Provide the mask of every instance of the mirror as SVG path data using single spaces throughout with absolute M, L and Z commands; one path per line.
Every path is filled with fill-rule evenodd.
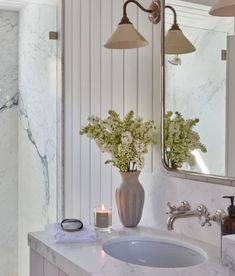
M 168 32 L 172 25 L 173 19 L 173 12 L 169 9 L 165 9 L 165 20 L 164 24 L 165 32 L 164 61 L 164 91 L 163 95 L 164 109 L 163 155 L 166 166 L 179 172 L 222 177 L 235 177 L 235 79 L 233 75 L 235 68 L 235 54 L 234 17 L 216 17 L 208 14 L 214 1 L 208 1 L 193 0 L 189 1 L 173 0 L 166 0 L 165 4 L 173 7 L 177 15 L 177 22 L 184 35 L 195 48 L 195 50 L 187 53 L 179 52 L 183 48 L 179 42 L 179 49 L 170 50 L 176 46 L 178 37 L 172 35 L 171 41 L 167 40 Z

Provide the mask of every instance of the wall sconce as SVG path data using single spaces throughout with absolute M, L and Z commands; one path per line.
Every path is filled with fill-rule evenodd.
M 209 13 L 210 15 L 215 16 L 227 17 L 231 16 L 235 16 L 235 1 L 233 0 L 218 0 L 212 7 Z
M 123 16 L 120 23 L 118 25 L 117 29 L 112 35 L 104 46 L 104 47 L 112 49 L 130 49 L 143 47 L 147 45 L 148 45 L 148 41 L 135 29 L 133 25 L 129 20 L 127 16 L 127 6 L 129 3 L 133 3 L 137 5 L 142 11 L 149 13 L 149 20 L 155 24 L 159 22 L 160 20 L 160 2 L 159 0 L 155 1 L 153 1 L 149 9 L 145 9 L 141 4 L 134 0 L 129 0 L 127 1 L 126 1 L 123 7 Z
M 145 9 L 141 4 L 134 0 L 129 0 L 124 3 L 123 8 L 123 16 L 116 30 L 109 39 L 104 46 L 104 47 L 112 49 L 130 49 L 143 47 L 149 44 L 147 41 L 134 27 L 127 16 L 127 6 L 129 3 L 133 3 L 137 5 L 141 10 L 148 13 L 149 20 L 156 25 L 160 20 L 160 0 L 156 0 L 151 3 L 149 9 Z M 171 28 L 168 32 L 166 36 L 165 45 L 165 50 L 166 54 L 184 54 L 194 52 L 196 49 L 191 43 L 184 35 L 177 23 L 177 16 L 176 12 L 173 7 L 169 6 L 164 7 L 171 9 L 174 15 L 174 22 Z
M 169 9 L 173 12 L 174 18 L 174 22 L 167 34 L 165 38 L 165 53 L 171 55 L 175 55 L 191 53 L 195 51 L 196 51 L 196 49 L 192 44 L 185 36 L 177 23 L 177 14 L 174 8 L 168 5 L 164 7 Z

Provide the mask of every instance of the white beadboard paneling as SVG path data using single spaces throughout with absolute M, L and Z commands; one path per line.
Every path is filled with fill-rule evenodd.
M 96 1 L 92 1 L 90 8 L 90 96 L 91 94 L 90 103 L 90 112 L 92 115 L 101 116 L 101 0 Z M 101 153 L 95 142 L 91 140 L 91 149 L 90 158 L 91 156 L 90 165 L 90 177 L 91 181 L 90 185 L 90 196 L 91 194 L 90 203 L 90 212 L 91 222 L 93 218 L 92 209 L 97 206 L 100 206 L 101 202 L 101 195 L 100 197 L 101 189 Z
M 44 273 L 43 276 L 59 276 L 59 269 L 54 265 L 49 262 L 45 259 L 44 258 L 43 273 Z
M 123 115 L 124 111 L 124 73 L 125 75 L 124 68 L 124 50 L 119 49 L 121 50 L 112 50 L 112 61 L 113 59 L 112 66 L 112 108 L 116 111 L 121 115 Z M 112 0 L 112 11 L 111 11 L 113 19 L 112 21 L 112 25 L 113 31 L 115 31 L 119 22 L 120 22 L 122 13 L 123 0 Z
M 153 100 L 153 57 L 152 53 L 153 53 L 152 37 L 153 25 L 148 19 L 147 14 L 139 10 L 138 12 L 139 14 L 138 19 L 139 25 L 139 29 L 140 33 L 144 35 L 145 39 L 149 42 L 149 45 L 139 50 L 138 74 L 138 112 L 140 116 L 148 119 L 152 119 L 153 115 L 153 108 L 152 104 Z M 150 171 L 151 169 L 152 160 L 151 151 L 145 158 L 145 170 Z
M 81 73 L 81 91 L 80 89 L 81 96 L 80 100 L 81 108 L 81 124 L 84 125 L 87 123 L 87 119 L 90 114 L 91 108 L 91 86 L 90 63 L 91 65 L 90 54 L 91 49 L 90 40 L 91 35 L 90 20 L 90 4 L 92 0 L 81 0 L 81 58 L 81 64 L 82 68 Z M 81 149 L 80 153 L 82 158 L 81 167 L 80 186 L 81 184 L 81 218 L 84 222 L 88 223 L 90 222 L 91 208 L 90 201 L 91 203 L 91 176 L 90 172 L 91 164 L 91 142 L 85 136 L 81 136 Z
M 81 126 L 87 125 L 87 119 L 89 115 L 107 116 L 107 111 L 112 108 L 122 116 L 131 110 L 147 119 L 153 118 L 153 93 L 157 93 L 158 89 L 153 90 L 153 68 L 152 55 L 153 51 L 152 40 L 153 25 L 148 20 L 147 14 L 139 12 L 135 5 L 128 6 L 128 14 L 131 20 L 136 27 L 141 23 L 141 30 L 151 44 L 146 48 L 126 50 L 112 50 L 102 47 L 120 22 L 123 11 L 123 0 L 75 0 L 68 2 L 68 9 L 73 11 L 68 19 L 67 25 L 70 29 L 67 34 L 66 46 L 67 45 L 68 58 L 66 61 L 68 69 L 66 82 L 71 82 L 67 87 L 68 100 L 65 109 L 68 127 L 66 125 L 65 141 L 69 154 L 66 151 L 66 157 L 68 161 L 67 170 L 66 186 L 68 206 L 65 207 L 67 216 L 71 214 L 79 217 L 86 222 L 92 222 L 92 211 L 95 206 L 102 203 L 113 207 L 113 215 L 115 223 L 119 222 L 115 201 L 115 191 L 121 180 L 119 170 L 103 163 L 110 157 L 106 154 L 101 154 L 96 144 L 85 136 L 79 137 L 78 132 Z M 152 166 L 152 153 L 147 158 L 147 170 L 150 171 Z M 69 200 L 69 192 L 72 195 Z
M 72 103 L 72 89 L 73 83 L 72 72 L 73 56 L 72 58 L 73 50 L 72 52 L 73 47 L 72 42 L 73 32 L 72 34 L 73 21 L 72 4 L 73 0 L 66 0 L 64 13 L 66 18 L 65 23 L 65 34 L 64 38 L 65 42 L 64 58 L 66 62 L 64 64 L 64 83 L 66 88 L 64 100 L 64 110 L 65 108 L 64 117 L 64 129 L 65 133 L 64 154 L 64 158 L 65 162 L 64 167 L 64 177 L 66 185 L 65 186 L 65 216 L 73 216 L 73 204 L 74 204 L 72 196 L 73 194 L 74 180 L 72 170 L 73 164 L 75 166 L 73 158 L 75 158 L 72 153 L 73 152 L 72 148 L 73 142 L 72 138 L 73 132 L 72 122 L 74 108 Z M 79 105 L 75 108 L 78 109 Z
M 138 58 L 138 50 L 136 49 L 129 49 L 131 50 L 126 50 L 124 53 L 124 69 L 125 73 L 124 86 L 124 111 L 125 115 L 128 111 L 133 110 L 137 115 L 138 109 Z M 128 15 L 131 21 L 136 28 L 138 25 L 138 9 L 136 5 L 130 5 L 128 8 Z
M 125 57 L 124 54 L 124 50 L 112 50 L 112 109 L 119 113 L 122 117 L 124 114 L 124 79 L 125 75 L 124 64 Z M 112 0 L 112 27 L 115 32 L 117 25 L 120 21 L 122 17 L 122 12 L 123 0 Z M 117 168 L 112 168 L 112 193 L 113 205 L 115 202 L 115 192 L 116 188 L 120 183 L 120 176 L 118 172 Z M 113 208 L 113 221 L 117 221 L 118 217 L 116 208 Z
M 73 119 L 72 123 L 73 127 L 72 137 L 73 152 L 81 152 L 81 142 L 80 138 L 79 129 L 81 117 L 81 103 L 80 98 L 81 94 L 78 89 L 78 86 L 80 89 L 81 81 L 81 48 L 80 50 L 81 42 L 81 1 L 73 0 L 72 5 L 72 20 L 73 24 L 72 33 L 73 37 L 72 38 L 72 44 L 73 46 L 71 50 L 73 55 L 72 72 L 73 81 L 72 94 L 73 95 L 72 100 L 72 104 L 73 108 L 72 109 Z M 81 218 L 81 200 L 80 185 L 73 185 L 73 217 Z M 81 159 L 79 154 L 73 154 L 73 162 L 72 167 L 73 179 L 80 179 L 81 171 Z
M 107 114 L 108 110 L 111 108 L 112 104 L 112 51 L 103 47 L 103 45 L 112 33 L 112 11 L 112 1 L 101 0 L 101 57 L 101 89 L 100 93 L 101 99 L 101 116 L 104 118 Z M 100 187 L 101 203 L 103 203 L 107 206 L 112 206 L 112 169 L 110 165 L 105 165 L 104 162 L 109 158 L 109 154 L 101 154 L 101 183 Z
M 43 271 L 44 261 L 42 256 L 41 256 L 33 250 L 31 248 L 30 253 L 30 276 L 44 276 L 43 273 L 44 273 Z

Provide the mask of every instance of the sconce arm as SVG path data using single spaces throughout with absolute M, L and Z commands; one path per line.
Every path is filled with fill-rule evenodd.
M 138 2 L 134 0 L 129 0 L 125 2 L 123 6 L 123 17 L 127 17 L 127 6 L 129 3 L 133 3 L 137 5 L 141 10 L 145 12 L 151 13 L 154 11 L 151 9 L 146 9 Z
M 177 25 L 177 14 L 175 10 L 172 6 L 168 5 L 165 6 L 166 10 L 167 8 L 171 10 L 173 12 L 174 18 L 174 25 Z

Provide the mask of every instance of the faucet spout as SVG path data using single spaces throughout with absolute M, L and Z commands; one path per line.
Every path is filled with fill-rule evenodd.
M 175 212 L 171 214 L 168 218 L 167 223 L 167 228 L 168 230 L 172 230 L 174 229 L 173 226 L 175 220 L 179 218 L 197 217 L 198 217 L 202 214 L 198 211 L 196 210 L 194 211 L 179 212 Z
M 217 210 L 214 215 L 210 215 L 206 206 L 202 204 L 198 205 L 196 209 L 192 210 L 188 202 L 186 201 L 182 201 L 179 207 L 173 206 L 168 201 L 167 206 L 168 206 L 170 210 L 167 214 L 171 214 L 170 215 L 167 220 L 167 230 L 171 230 L 175 229 L 173 227 L 175 220 L 181 218 L 198 217 L 200 221 L 200 224 L 203 228 L 205 225 L 212 226 L 211 220 L 216 222 L 219 223 L 223 220 L 226 215 L 226 212 L 222 210 Z

